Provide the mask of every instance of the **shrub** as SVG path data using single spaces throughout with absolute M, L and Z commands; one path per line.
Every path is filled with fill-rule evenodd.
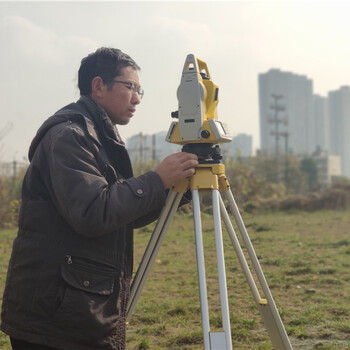
M 18 178 L 15 179 L 3 176 L 0 176 L 0 229 L 7 228 L 14 228 L 17 224 L 20 205 L 21 190 L 23 178 L 25 171 L 25 167 L 19 169 L 18 174 Z

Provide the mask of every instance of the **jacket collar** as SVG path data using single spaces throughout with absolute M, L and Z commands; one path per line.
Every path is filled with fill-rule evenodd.
M 72 103 L 62 108 L 44 122 L 38 130 L 36 135 L 32 141 L 29 149 L 28 156 L 29 160 L 31 160 L 38 145 L 49 130 L 58 124 L 70 121 L 78 121 L 86 127 L 89 136 L 101 147 L 101 133 L 107 134 L 107 136 L 114 144 L 125 147 L 125 145 L 120 136 L 116 127 L 111 122 L 103 108 L 90 98 L 86 96 L 82 96 L 76 103 Z
M 53 127 L 58 124 L 75 120 L 79 120 L 86 126 L 89 136 L 101 146 L 102 145 L 106 150 L 109 159 L 114 168 L 117 169 L 119 163 L 123 164 L 121 174 L 126 178 L 132 177 L 132 167 L 128 153 L 125 148 L 125 143 L 122 141 L 116 128 L 111 122 L 103 108 L 100 106 L 89 97 L 83 96 L 76 103 L 72 103 L 63 108 L 47 119 L 39 129 L 30 146 L 29 153 L 29 161 L 33 158 L 36 149 L 39 144 L 47 132 Z
M 125 146 L 124 142 L 121 138 L 117 128 L 112 123 L 110 119 L 104 109 L 96 102 L 88 96 L 82 96 L 77 102 L 78 105 L 83 107 L 88 113 L 85 116 L 92 121 L 95 126 L 102 131 L 106 132 L 108 136 L 115 140 L 119 145 Z
M 88 112 L 87 114 L 89 118 L 95 125 L 98 138 L 103 146 L 106 150 L 109 159 L 115 170 L 118 171 L 118 169 L 125 179 L 133 176 L 131 162 L 128 153 L 125 148 L 125 143 L 121 139 L 116 127 L 113 125 L 104 109 L 91 98 L 83 95 L 77 103 L 77 104 L 83 107 Z M 123 164 L 122 168 L 119 164 Z

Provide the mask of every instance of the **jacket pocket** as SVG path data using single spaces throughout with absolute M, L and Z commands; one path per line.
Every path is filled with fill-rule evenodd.
M 115 266 L 80 257 L 74 257 L 67 255 L 67 262 L 62 267 L 61 274 L 64 281 L 70 286 L 88 293 L 103 295 L 111 295 L 114 289 L 116 273 Z
M 82 343 L 89 344 L 99 342 L 104 337 L 112 334 L 121 317 L 118 305 L 118 301 L 120 297 L 120 278 L 119 274 L 114 266 L 101 262 L 82 257 L 78 257 L 67 255 L 66 263 L 62 265 L 61 272 L 62 281 L 60 290 L 57 291 L 59 302 L 58 308 L 53 316 L 53 321 L 65 336 L 72 339 L 78 339 Z

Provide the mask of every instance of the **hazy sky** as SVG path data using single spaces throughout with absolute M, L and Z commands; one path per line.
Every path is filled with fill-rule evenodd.
M 167 131 L 171 122 L 170 112 L 177 109 L 176 93 L 187 54 L 192 53 L 207 62 L 212 78 L 220 86 L 218 113 L 220 120 L 228 124 L 232 134 L 245 133 L 253 135 L 254 148 L 259 146 L 258 74 L 267 72 L 271 67 L 304 75 L 313 80 L 314 93 L 326 96 L 328 91 L 337 89 L 343 85 L 350 85 L 350 6 L 349 2 L 285 1 L 221 1 L 172 2 L 164 1 L 64 2 L 0 2 L 0 107 L 0 132 L 11 121 L 14 127 L 0 141 L 0 161 L 22 160 L 35 133 L 44 120 L 65 105 L 78 99 L 77 74 L 81 59 L 101 46 L 107 46 L 119 48 L 131 55 L 141 67 L 140 80 L 145 92 L 144 98 L 130 124 L 119 128 L 124 139 L 137 133 L 149 134 L 160 131 Z

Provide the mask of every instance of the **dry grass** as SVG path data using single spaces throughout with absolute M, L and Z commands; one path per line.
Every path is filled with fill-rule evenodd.
M 243 217 L 250 236 L 294 349 L 349 349 L 350 338 L 350 211 L 328 211 L 300 212 L 279 212 L 256 215 L 245 213 Z M 203 349 L 203 343 L 193 228 L 192 214 L 177 214 L 167 234 L 144 290 L 128 328 L 128 350 L 139 349 Z M 230 241 L 224 230 L 224 240 L 233 346 L 234 349 L 272 349 L 271 343 L 263 326 L 244 276 L 241 271 Z M 203 213 L 202 222 L 205 251 L 211 326 L 215 329 L 220 328 L 221 324 L 214 242 L 211 216 Z M 7 265 L 15 230 L 0 232 L 0 292 L 2 296 Z M 135 239 L 135 265 L 137 266 L 152 231 L 152 225 L 136 232 Z M 0 332 L 0 348 L 5 350 L 9 349 L 8 337 Z
M 256 215 L 245 214 L 244 219 L 257 254 L 294 349 L 349 349 L 350 333 L 350 278 L 348 273 L 350 265 L 350 239 L 349 235 L 350 219 L 349 211 L 324 211 L 312 213 L 303 212 Z M 192 218 L 188 216 L 177 217 L 167 235 L 133 318 L 130 323 L 128 334 L 128 349 L 200 349 L 204 346 L 202 337 L 196 262 Z M 244 276 L 241 271 L 231 244 L 224 232 L 230 311 L 232 329 L 233 347 L 237 349 L 272 349 L 271 343 L 263 326 Z M 206 268 L 210 309 L 211 325 L 213 329 L 220 327 L 220 311 L 215 254 L 211 216 L 203 215 L 203 234 L 207 264 Z M 150 233 L 139 231 L 136 237 L 136 260 L 140 258 Z

